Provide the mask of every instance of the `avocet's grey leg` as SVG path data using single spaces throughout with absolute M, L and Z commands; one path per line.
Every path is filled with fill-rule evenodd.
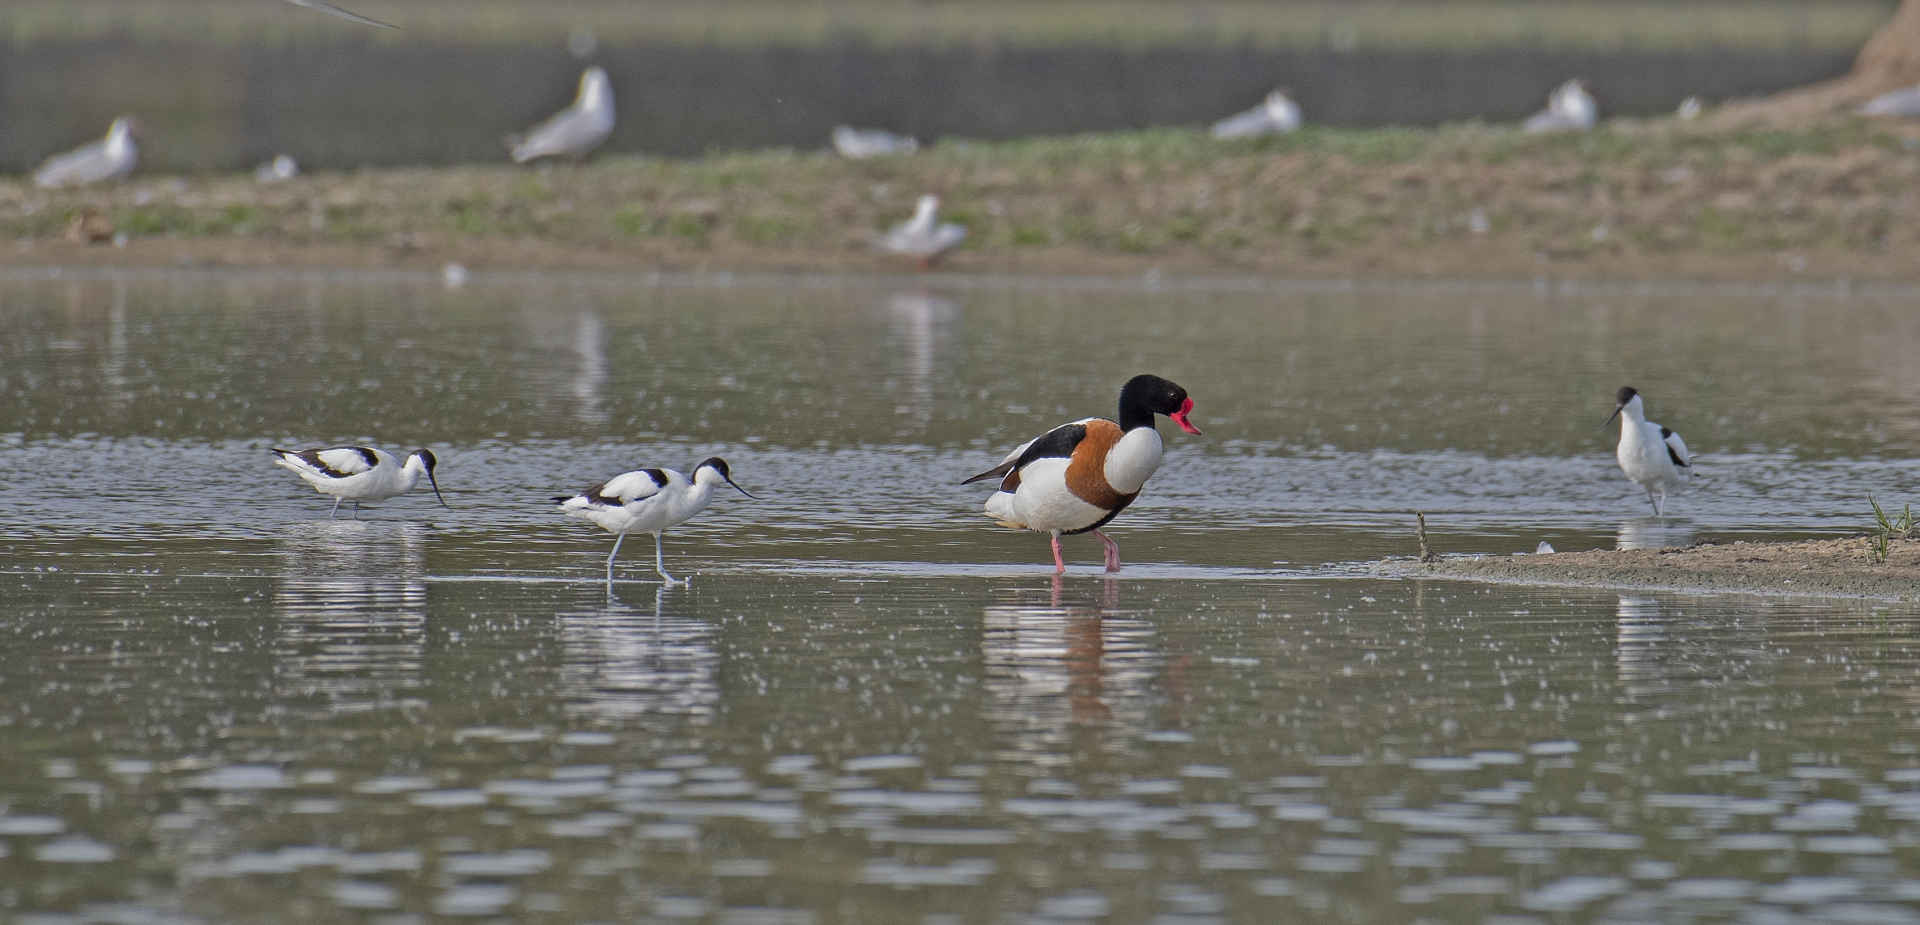
M 330 519 L 333 519 L 337 517 L 337 510 L 341 503 L 345 499 L 337 497 L 334 505 L 330 513 Z
M 615 558 L 624 540 L 625 534 L 617 534 L 616 543 L 607 561 L 607 582 L 610 587 L 613 583 Z
M 683 580 L 676 579 L 665 570 L 664 565 L 662 533 L 654 534 L 656 542 L 656 570 L 665 581 L 667 585 L 686 584 Z

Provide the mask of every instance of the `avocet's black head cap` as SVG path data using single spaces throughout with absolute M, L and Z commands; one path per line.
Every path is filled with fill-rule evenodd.
M 1637 390 L 1630 386 L 1622 386 L 1616 394 L 1616 403 L 1623 406 L 1637 396 Z
M 1154 414 L 1165 414 L 1188 433 L 1199 434 L 1200 430 L 1189 422 L 1187 418 L 1193 408 L 1193 402 L 1184 388 L 1168 379 L 1143 373 L 1132 378 L 1123 387 L 1120 398 L 1120 423 L 1123 430 L 1132 430 L 1138 427 L 1152 427 Z
M 443 496 L 438 488 L 434 472 L 437 465 L 437 460 L 434 454 L 428 449 L 423 448 L 415 450 L 412 455 L 421 459 L 431 487 L 442 506 L 450 508 L 446 503 Z
M 712 456 L 695 467 L 696 478 L 700 469 L 712 469 L 718 473 L 724 481 L 745 496 L 757 499 L 757 497 L 752 495 L 732 480 L 729 465 L 721 458 Z

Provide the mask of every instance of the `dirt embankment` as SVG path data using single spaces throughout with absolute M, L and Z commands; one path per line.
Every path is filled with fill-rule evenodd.
M 1920 601 L 1920 538 L 1892 538 L 1884 561 L 1874 556 L 1870 536 L 1786 543 L 1703 544 L 1654 550 L 1601 550 L 1509 556 L 1446 556 L 1430 563 L 1412 559 L 1385 560 L 1374 567 L 1377 574 L 1406 578 L 1443 578 L 1513 584 L 1706 593 L 1770 594 Z
M 1677 121 L 1614 125 L 1583 135 L 1538 136 L 1503 127 L 1459 126 L 1436 130 L 1308 131 L 1281 138 L 1220 144 L 1198 132 L 1168 130 L 963 146 L 862 163 L 784 151 L 711 156 L 691 161 L 609 158 L 582 169 L 485 167 L 319 174 L 267 185 L 246 176 L 136 179 L 104 188 L 45 191 L 0 180 L 0 264 L 75 264 L 422 267 L 457 261 L 473 268 L 708 269 L 854 272 L 901 269 L 905 263 L 873 253 L 874 235 L 906 217 L 922 191 L 943 196 L 945 218 L 968 226 L 968 242 L 945 266 L 958 272 L 1223 274 L 1310 277 L 1811 280 L 1920 281 L 1920 225 L 1900 219 L 1920 209 L 1920 125 L 1836 115 L 1800 129 L 1716 130 Z

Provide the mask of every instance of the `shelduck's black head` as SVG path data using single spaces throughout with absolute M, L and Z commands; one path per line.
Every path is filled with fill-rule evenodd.
M 729 465 L 720 457 L 711 457 L 696 466 L 694 472 L 694 477 L 697 481 L 700 470 L 705 469 L 710 469 L 714 471 L 728 484 L 744 495 L 757 500 L 757 497 L 750 494 L 731 479 Z
M 1638 397 L 1637 390 L 1630 386 L 1623 386 L 1616 392 L 1616 406 L 1613 412 L 1602 426 L 1604 428 L 1620 415 L 1629 402 Z
M 437 486 L 437 481 L 434 475 L 434 471 L 437 465 L 437 458 L 430 450 L 423 448 L 415 450 L 411 455 L 420 459 L 427 475 L 431 487 L 442 506 L 450 509 Z
M 1196 435 L 1202 432 L 1187 419 L 1195 405 L 1183 387 L 1167 379 L 1155 375 L 1143 374 L 1132 378 L 1122 388 L 1119 404 L 1119 422 L 1124 432 L 1141 427 L 1152 427 L 1154 414 L 1166 415 L 1185 431 Z

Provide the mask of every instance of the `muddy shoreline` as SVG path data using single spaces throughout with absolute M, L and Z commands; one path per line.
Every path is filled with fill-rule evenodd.
M 1892 539 L 1884 562 L 1871 558 L 1871 537 L 1856 537 L 1783 543 L 1708 543 L 1651 550 L 1604 550 L 1504 556 L 1444 556 L 1430 563 L 1411 558 L 1374 562 L 1368 572 L 1384 577 L 1453 579 L 1501 584 L 1706 594 L 1744 594 L 1867 599 L 1909 602 L 1920 600 L 1920 539 Z

